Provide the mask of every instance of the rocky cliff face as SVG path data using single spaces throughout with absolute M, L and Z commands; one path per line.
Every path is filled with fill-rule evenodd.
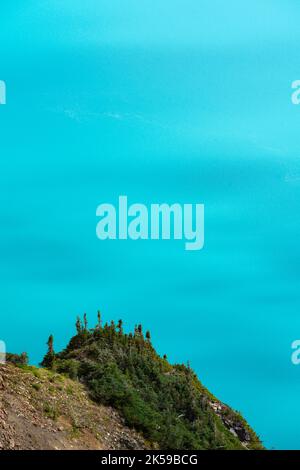
M 119 414 L 112 408 L 94 404 L 88 397 L 87 393 L 82 385 L 60 375 L 41 369 L 28 367 L 24 370 L 8 364 L 0 366 L 0 450 L 48 450 L 55 449 L 59 450 L 74 449 L 90 450 L 89 449 L 109 450 L 116 449 L 124 450 L 149 448 L 144 439 L 132 429 L 126 428 Z

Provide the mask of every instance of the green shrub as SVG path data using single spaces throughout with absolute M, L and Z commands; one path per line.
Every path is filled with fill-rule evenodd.
M 26 366 L 28 363 L 28 357 L 27 353 L 23 352 L 24 353 L 18 354 L 6 353 L 6 362 L 19 366 Z

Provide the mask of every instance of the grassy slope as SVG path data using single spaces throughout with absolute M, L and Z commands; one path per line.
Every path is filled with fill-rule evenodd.
M 0 366 L 0 449 L 12 450 L 17 449 L 33 450 L 56 449 L 60 450 L 73 449 L 105 449 L 109 450 L 116 449 L 124 450 L 133 449 L 144 449 L 149 447 L 142 437 L 132 430 L 126 427 L 118 413 L 110 407 L 98 405 L 91 401 L 84 386 L 78 382 L 51 371 L 29 366 L 17 367 L 11 364 Z

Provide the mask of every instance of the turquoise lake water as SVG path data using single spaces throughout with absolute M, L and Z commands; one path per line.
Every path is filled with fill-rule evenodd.
M 222 400 L 243 413 L 268 448 L 300 448 L 299 425 L 300 368 L 291 364 L 291 341 L 300 338 L 300 144 L 300 107 L 291 104 L 291 82 L 300 78 L 299 41 L 300 6 L 297 1 L 179 0 L 114 0 L 14 1 L 0 7 L 0 77 L 7 85 L 7 106 L 0 106 L 0 222 L 1 337 L 11 352 L 28 351 L 32 362 L 38 363 L 45 351 L 47 336 L 53 333 L 58 351 L 74 331 L 75 316 L 87 312 L 91 327 L 99 307 L 107 320 L 123 318 L 128 329 L 141 322 L 152 334 L 154 345 L 173 362 L 190 362 L 204 384 Z M 185 251 L 182 241 L 99 241 L 96 237 L 96 208 L 102 201 L 116 204 L 119 196 L 125 194 L 131 203 L 205 203 L 205 248 L 201 251 Z

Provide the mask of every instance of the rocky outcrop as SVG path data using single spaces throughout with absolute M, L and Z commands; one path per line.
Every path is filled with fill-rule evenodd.
M 147 445 L 142 437 L 133 430 L 126 427 L 122 419 L 116 411 L 111 408 L 95 404 L 89 398 L 83 386 L 60 375 L 45 370 L 32 367 L 27 367 L 23 370 L 12 365 L 0 365 L 0 450 L 13 450 L 18 449 L 33 450 L 100 449 L 118 449 L 123 450 L 146 449 Z
M 240 416 L 236 413 L 232 411 L 229 407 L 220 402 L 212 401 L 208 403 L 214 411 L 220 418 L 225 426 L 232 434 L 238 438 L 243 445 L 247 448 L 251 441 L 251 435 L 248 428 L 247 424 L 242 422 Z

